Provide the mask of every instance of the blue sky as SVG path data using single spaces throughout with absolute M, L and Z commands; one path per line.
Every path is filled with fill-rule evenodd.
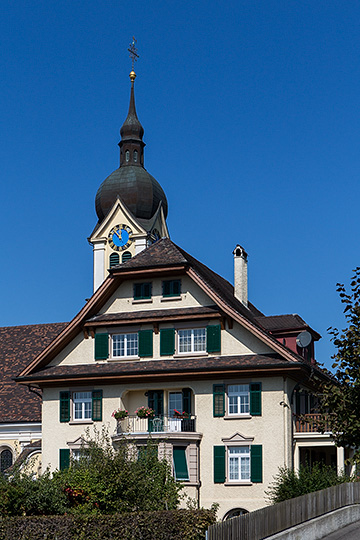
M 159 180 L 169 199 L 168 223 L 172 240 L 232 282 L 232 250 L 238 242 L 249 252 L 249 299 L 266 314 L 297 313 L 324 336 L 317 348 L 317 359 L 328 364 L 333 351 L 326 330 L 330 326 L 343 326 L 342 308 L 334 288 L 337 281 L 348 283 L 353 268 L 359 264 L 358 242 L 360 215 L 358 210 L 360 159 L 359 147 L 360 3 L 353 1 L 230 0 L 226 2 L 198 0 L 192 3 L 180 0 L 123 2 L 119 0 L 96 1 L 2 0 L 0 27 L 1 60 L 0 112 L 1 128 L 1 263 L 2 303 L 0 326 L 70 320 L 92 292 L 92 251 L 86 240 L 96 223 L 94 200 L 98 185 L 119 165 L 119 131 L 128 109 L 130 61 L 126 50 L 133 34 L 137 39 L 140 58 L 136 65 L 136 101 L 139 118 L 145 129 L 145 168 Z

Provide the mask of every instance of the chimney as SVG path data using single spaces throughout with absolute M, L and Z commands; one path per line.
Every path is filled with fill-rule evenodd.
M 248 256 L 245 250 L 241 245 L 237 245 L 233 251 L 234 259 L 234 295 L 244 306 L 248 307 L 248 290 L 247 267 L 247 262 Z

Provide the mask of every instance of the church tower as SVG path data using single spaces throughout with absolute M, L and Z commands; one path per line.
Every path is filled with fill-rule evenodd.
M 94 292 L 108 275 L 108 269 L 124 262 L 162 237 L 169 237 L 166 221 L 168 209 L 167 201 L 164 191 L 154 177 L 149 174 L 144 167 L 144 146 L 143 138 L 144 130 L 136 114 L 134 84 L 136 76 L 134 69 L 134 62 L 138 56 L 134 40 L 129 49 L 132 60 L 132 70 L 130 74 L 131 88 L 128 114 L 120 130 L 120 167 L 107 177 L 100 186 L 96 195 L 95 203 L 98 222 L 89 239 L 89 243 L 93 246 L 94 276 Z

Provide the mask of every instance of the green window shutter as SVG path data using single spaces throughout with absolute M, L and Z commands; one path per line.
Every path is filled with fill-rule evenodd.
M 207 352 L 212 353 L 220 353 L 221 351 L 221 329 L 220 325 L 213 325 L 207 327 Z
M 164 403 L 163 394 L 163 390 L 154 390 L 156 391 L 151 390 L 153 391 L 148 391 L 148 407 L 152 408 L 155 412 L 155 416 L 162 416 L 163 414 L 164 406 L 163 401 Z
M 189 480 L 189 477 L 186 456 L 186 448 L 181 446 L 173 446 L 173 459 L 175 478 L 177 480 Z
M 70 392 L 68 391 L 63 391 L 61 392 L 60 393 L 60 422 L 69 422 L 70 420 Z
M 191 414 L 191 400 L 192 392 L 190 388 L 185 388 L 183 389 L 182 390 L 183 410 L 183 411 L 189 414 Z
M 143 284 L 142 297 L 145 299 L 151 298 L 152 292 L 152 284 L 150 281 L 149 283 L 145 283 Z
M 95 421 L 102 421 L 102 390 L 93 390 L 92 395 L 92 420 Z
M 95 334 L 95 360 L 100 360 L 107 359 L 109 355 L 109 341 L 108 334 L 106 333 L 98 333 L 100 334 Z
M 170 281 L 163 281 L 162 284 L 163 294 L 164 298 L 165 296 L 169 296 L 171 294 Z
M 251 481 L 254 483 L 262 483 L 262 445 L 251 445 Z
M 119 254 L 117 253 L 112 253 L 109 258 L 110 268 L 114 267 L 115 266 L 119 265 Z
M 181 293 L 181 280 L 173 280 L 172 283 L 172 294 L 175 296 L 179 296 Z
M 216 417 L 223 417 L 225 414 L 225 385 L 223 384 L 214 384 L 213 387 L 213 416 Z
M 143 330 L 139 331 L 139 356 L 142 357 L 152 357 L 153 355 L 153 332 L 152 328 L 147 330 Z
M 142 297 L 142 285 L 141 283 L 138 283 L 134 284 L 134 293 L 133 295 L 135 300 L 137 299 L 141 299 Z
M 59 469 L 61 470 L 68 469 L 70 465 L 70 449 L 60 449 L 59 452 Z
M 262 412 L 261 399 L 261 383 L 251 383 L 250 386 L 250 414 L 254 416 L 261 416 Z
M 160 355 L 165 356 L 170 356 L 174 354 L 175 350 L 175 331 L 172 327 L 168 329 L 161 329 L 160 332 Z
M 122 262 L 126 262 L 126 261 L 131 259 L 132 257 L 131 253 L 127 251 L 122 254 Z
M 225 471 L 225 446 L 214 446 L 214 483 L 224 483 L 226 478 Z

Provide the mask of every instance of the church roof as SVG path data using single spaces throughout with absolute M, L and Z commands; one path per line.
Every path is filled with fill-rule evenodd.
M 12 380 L 66 327 L 67 323 L 53 323 L 51 324 L 43 324 L 5 327 L 0 327 L 0 423 L 29 422 L 41 422 L 41 398 L 24 387 L 18 385 Z

